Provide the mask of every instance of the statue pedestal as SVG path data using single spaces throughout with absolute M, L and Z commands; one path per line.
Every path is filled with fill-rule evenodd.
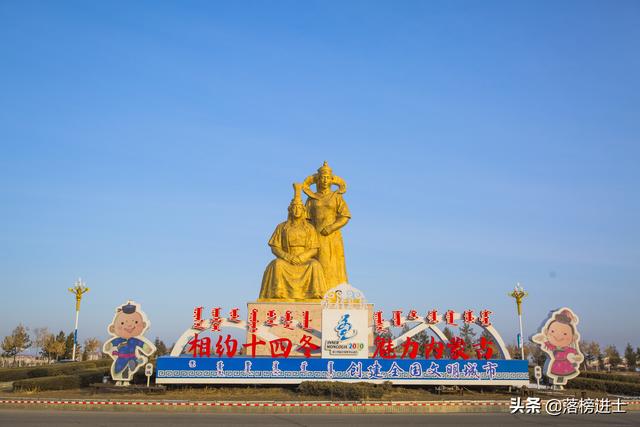
M 304 353 L 296 351 L 303 335 L 312 336 L 311 342 L 320 348 L 311 353 L 311 357 L 321 357 L 322 315 L 322 302 L 249 302 L 247 306 L 247 312 L 251 313 L 253 309 L 257 310 L 258 327 L 265 331 L 273 337 L 267 337 L 260 333 L 256 333 L 262 340 L 267 341 L 267 345 L 256 347 L 256 356 L 266 356 L 271 357 L 271 352 L 268 340 L 287 337 L 293 344 L 293 349 L 288 357 L 304 357 Z M 369 324 L 369 346 L 373 346 L 373 304 L 367 304 Z M 285 311 L 291 311 L 293 321 L 290 329 L 285 327 L 281 320 L 285 315 Z M 277 316 L 273 326 L 268 327 L 264 326 L 270 310 L 274 310 Z M 309 314 L 309 330 L 302 329 L 303 317 L 306 310 Z M 251 332 L 247 331 L 247 337 L 246 342 L 251 342 Z

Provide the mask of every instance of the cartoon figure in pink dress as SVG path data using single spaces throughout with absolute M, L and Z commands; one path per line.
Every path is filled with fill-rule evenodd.
M 580 337 L 576 327 L 579 320 L 570 308 L 562 308 L 553 312 L 539 333 L 532 337 L 532 341 L 540 345 L 541 348 L 548 356 L 545 366 L 546 375 L 553 380 L 554 385 L 565 385 L 568 380 L 574 378 L 580 374 L 579 365 L 584 359 L 579 347 L 579 341 Z

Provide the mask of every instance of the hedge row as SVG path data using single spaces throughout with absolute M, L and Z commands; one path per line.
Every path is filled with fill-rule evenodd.
M 614 373 L 603 372 L 583 371 L 580 374 L 580 376 L 585 378 L 605 380 L 612 381 L 627 382 L 636 383 L 640 383 L 640 376 L 631 374 L 631 375 L 618 374 Z
M 94 361 L 80 362 L 58 363 L 33 367 L 13 368 L 6 368 L 0 369 L 0 382 L 5 382 L 33 378 L 75 374 L 82 370 L 92 369 L 94 368 L 110 366 L 113 359 L 101 359 Z
M 34 391 L 55 390 L 74 389 L 88 386 L 92 383 L 102 382 L 103 377 L 109 373 L 109 368 L 97 368 L 93 369 L 87 369 L 71 375 L 60 375 L 20 380 L 13 383 L 13 391 Z
M 298 386 L 297 390 L 302 394 L 313 396 L 325 396 L 340 400 L 360 400 L 368 398 L 381 398 L 385 392 L 392 390 L 391 382 L 387 382 L 378 385 L 361 382 L 355 383 L 345 383 L 326 381 L 305 381 Z
M 620 394 L 632 396 L 640 396 L 640 383 L 636 383 L 595 379 L 578 377 L 567 382 L 567 387 L 574 389 L 592 390 L 616 394 Z

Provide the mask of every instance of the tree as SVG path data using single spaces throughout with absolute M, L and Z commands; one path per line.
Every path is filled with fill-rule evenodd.
M 618 365 L 622 362 L 622 360 L 619 353 L 617 349 L 614 345 L 609 345 L 611 346 L 606 347 L 604 351 L 605 357 L 607 357 L 609 363 L 610 369 L 616 369 Z
M 598 361 L 598 369 L 600 370 L 604 370 L 605 368 L 604 362 L 604 358 L 602 353 L 601 352 L 597 359 Z
M 445 327 L 442 331 L 443 333 L 449 341 L 453 336 L 453 332 L 447 327 Z
M 600 347 L 598 343 L 594 341 L 588 342 L 590 341 L 584 341 L 580 343 L 580 348 L 585 357 L 585 361 L 584 362 L 586 367 L 588 368 L 588 366 L 596 361 L 598 361 L 601 356 L 601 352 Z
M 97 351 L 100 346 L 100 342 L 97 338 L 94 337 L 85 339 L 83 347 L 84 347 L 84 350 L 82 354 L 82 360 L 88 360 L 91 354 L 93 354 Z
M 43 350 L 45 352 L 49 361 L 52 357 L 56 360 L 64 353 L 65 349 L 65 344 L 63 341 L 59 341 L 53 334 L 50 334 L 45 343 Z
M 546 354 L 537 343 L 525 343 L 525 352 L 535 366 L 544 366 L 547 358 Z
M 51 342 L 55 342 L 55 335 L 51 333 L 46 334 L 48 335 L 42 337 L 42 342 L 40 346 L 40 356 L 44 358 L 45 356 L 47 359 L 47 361 L 50 361 L 53 355 L 53 354 L 48 351 L 51 347 Z
M 56 341 L 64 343 L 66 340 L 66 334 L 62 331 L 61 331 L 57 334 L 56 339 Z
M 163 341 L 158 337 L 155 338 L 154 344 L 157 350 L 156 353 L 157 356 L 162 356 L 168 354 L 169 354 L 169 349 L 168 351 L 167 347 Z
M 459 329 L 461 339 L 464 340 L 465 346 L 464 350 L 466 354 L 473 357 L 475 353 L 473 346 L 475 340 L 476 332 L 472 328 L 470 324 L 466 323 L 461 327 Z
M 492 350 L 492 358 L 497 359 L 501 359 L 505 357 L 501 353 L 501 351 L 498 346 L 494 341 L 494 337 L 491 334 L 487 329 L 483 329 L 481 334 L 480 339 L 478 339 L 477 343 L 478 345 L 483 337 L 488 343 L 488 347 Z M 475 351 L 473 358 L 477 357 Z
M 10 357 L 13 357 L 13 363 L 15 364 L 17 355 L 31 346 L 31 340 L 29 336 L 28 329 L 21 324 L 19 324 L 13 331 L 11 335 L 5 337 L 2 343 L 3 355 Z
M 34 335 L 35 339 L 34 339 L 33 343 L 40 354 L 44 356 L 45 355 L 43 350 L 45 343 L 49 337 L 50 333 L 47 327 L 34 328 Z
M 66 336 L 65 343 L 65 349 L 63 357 L 65 359 L 71 359 L 73 355 L 74 339 L 74 333 L 72 332 Z M 81 346 L 78 343 L 76 346 L 76 356 L 80 355 Z
M 515 359 L 521 359 L 521 353 L 519 348 L 516 343 L 511 343 L 513 344 L 507 344 L 506 346 L 507 350 L 512 358 Z
M 635 371 L 637 363 L 636 354 L 632 347 L 630 343 L 628 343 L 625 349 L 624 357 L 625 357 L 628 370 L 631 371 Z

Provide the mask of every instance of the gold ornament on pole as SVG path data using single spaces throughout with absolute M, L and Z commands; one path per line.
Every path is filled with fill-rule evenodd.
M 521 316 L 522 312 L 521 308 L 523 299 L 528 296 L 528 294 L 520 284 L 519 282 L 514 289 L 509 295 L 510 296 L 514 298 L 516 300 L 517 308 L 518 315 Z
M 67 289 L 75 295 L 76 301 L 76 315 L 75 319 L 74 340 L 74 344 L 72 352 L 72 360 L 75 361 L 75 357 L 77 345 L 77 335 L 79 315 L 80 305 L 83 294 L 89 291 L 89 288 L 85 286 L 81 279 L 79 278 L 74 287 Z
M 520 337 L 519 344 L 521 351 L 521 360 L 524 360 L 524 338 L 523 334 L 522 313 L 522 302 L 524 298 L 528 296 L 528 294 L 520 284 L 521 283 L 517 283 L 512 292 L 508 294 L 516 300 L 518 317 L 519 317 Z

